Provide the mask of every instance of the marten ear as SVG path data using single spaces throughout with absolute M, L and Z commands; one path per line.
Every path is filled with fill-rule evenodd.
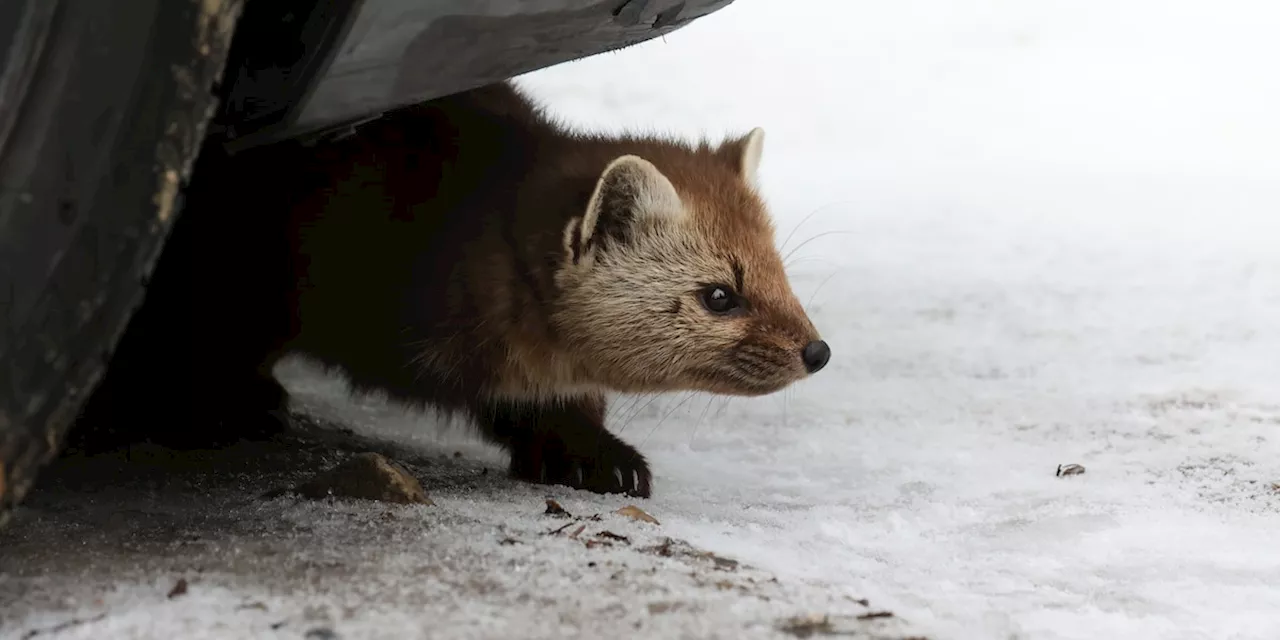
M 726 143 L 720 148 L 720 153 L 725 155 L 736 171 L 747 181 L 754 184 L 757 180 L 757 173 L 763 151 L 764 133 L 762 128 L 756 127 L 743 137 Z
M 571 260 L 575 263 L 593 247 L 606 242 L 627 244 L 654 224 L 664 220 L 677 220 L 685 214 L 683 203 L 671 182 L 651 163 L 635 155 L 624 155 L 613 160 L 603 171 L 589 200 L 583 216 L 570 221 L 565 230 L 565 247 Z

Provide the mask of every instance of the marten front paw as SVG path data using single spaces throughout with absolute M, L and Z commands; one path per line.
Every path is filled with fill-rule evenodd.
M 545 484 L 557 484 L 604 494 L 621 493 L 638 497 L 650 497 L 652 476 L 644 456 L 630 445 L 605 432 L 593 438 L 594 442 L 567 442 L 554 433 L 531 437 L 512 448 L 511 475 L 523 480 Z

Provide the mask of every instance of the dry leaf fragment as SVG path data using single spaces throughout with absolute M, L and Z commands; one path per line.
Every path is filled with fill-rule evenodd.
M 628 505 L 616 511 L 615 513 L 629 517 L 633 519 L 659 525 L 659 521 L 639 508 L 633 505 Z
M 618 541 L 629 544 L 630 542 L 628 538 L 610 531 L 605 530 L 595 534 L 600 538 L 606 538 L 606 539 Z
M 718 570 L 732 571 L 739 566 L 739 562 L 735 560 L 719 556 L 711 552 L 700 552 L 702 553 L 691 554 L 697 557 L 706 558 L 712 560 L 714 564 L 714 568 Z
M 1060 477 L 1083 474 L 1085 472 L 1085 468 L 1081 465 L 1072 463 L 1074 464 L 1059 465 L 1055 476 Z
M 858 615 L 856 619 L 864 620 L 895 617 L 893 613 L 889 611 L 876 611 L 874 612 L 870 612 Z
M 663 602 L 652 602 L 647 605 L 648 610 L 651 615 L 657 615 L 684 608 L 684 603 L 677 601 L 665 601 Z
M 676 541 L 668 537 L 663 539 L 663 541 L 658 545 L 643 550 L 664 557 L 671 557 L 673 554 L 672 548 Z
M 553 530 L 546 532 L 545 536 L 546 535 L 554 535 L 558 534 L 562 532 L 569 527 L 573 525 L 573 522 L 571 521 Z
M 188 591 L 188 581 L 184 578 L 180 578 L 174 585 L 166 596 L 170 599 L 176 598 L 186 594 Z
M 809 638 L 817 634 L 828 635 L 834 633 L 834 626 L 827 615 L 796 616 L 785 620 L 778 627 L 779 631 L 793 635 L 799 638 Z
M 81 625 L 89 624 L 101 621 L 107 617 L 107 613 L 104 612 L 90 618 L 81 619 L 79 618 L 68 620 L 47 628 L 42 628 L 32 629 L 25 633 L 22 637 L 26 639 L 32 638 L 43 633 L 56 633 Z

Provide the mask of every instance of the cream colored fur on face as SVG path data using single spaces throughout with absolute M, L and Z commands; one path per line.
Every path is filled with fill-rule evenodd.
M 727 393 L 739 392 L 729 374 L 709 375 L 708 368 L 743 339 L 752 324 L 748 317 L 716 317 L 706 312 L 696 294 L 705 282 L 733 283 L 735 276 L 730 265 L 698 231 L 697 216 L 666 176 L 650 162 L 633 154 L 615 158 L 601 173 L 583 215 L 567 224 L 563 232 L 564 263 L 556 278 L 561 293 L 555 323 L 566 344 L 581 357 L 594 382 L 619 392 L 653 392 L 691 389 Z M 757 127 L 742 141 L 738 169 L 745 182 L 754 181 L 762 154 L 763 131 Z M 789 383 L 800 376 L 798 356 L 794 367 L 780 367 L 776 377 Z M 621 239 L 597 237 L 605 225 L 626 227 Z
M 574 223 L 566 229 L 566 265 L 560 274 L 560 316 L 554 319 L 566 343 L 587 361 L 583 363 L 594 380 L 613 390 L 636 392 L 668 391 L 688 388 L 693 383 L 684 370 L 706 360 L 711 350 L 727 348 L 741 336 L 730 323 L 715 323 L 690 298 L 676 314 L 669 309 L 707 278 L 732 279 L 732 275 L 700 242 L 693 230 L 692 216 L 669 181 L 653 164 L 634 156 L 622 156 L 608 166 L 583 216 L 576 246 Z M 625 189 L 632 197 L 624 224 L 629 226 L 625 240 L 595 238 L 605 216 L 617 216 L 623 212 L 605 210 L 602 205 L 627 201 L 602 189 Z

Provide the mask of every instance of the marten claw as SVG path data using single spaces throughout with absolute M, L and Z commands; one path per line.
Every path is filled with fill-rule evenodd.
M 539 484 L 562 485 L 603 494 L 621 493 L 636 497 L 651 497 L 651 473 L 643 456 L 631 446 L 619 440 L 604 443 L 590 454 L 576 454 L 566 451 L 562 442 L 551 443 L 543 442 L 541 446 L 533 446 L 513 451 L 510 470 L 514 477 Z
M 599 493 L 620 493 L 637 497 L 649 497 L 651 492 L 651 475 L 647 463 L 642 455 L 632 447 L 617 439 L 600 448 L 593 460 L 587 461 L 584 481 L 577 487 Z

